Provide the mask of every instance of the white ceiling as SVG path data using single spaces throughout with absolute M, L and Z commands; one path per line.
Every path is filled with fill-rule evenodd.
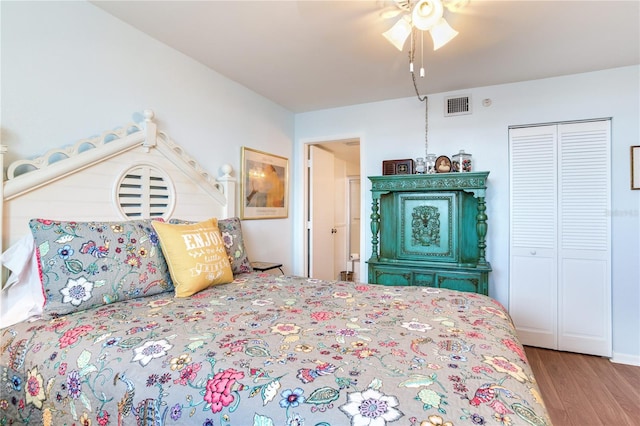
M 382 0 L 334 1 L 264 1 L 92 1 L 96 6 L 295 113 L 411 96 L 415 95 L 408 68 L 408 51 L 399 52 L 380 35 L 396 21 L 381 19 L 380 13 L 384 6 Z M 640 1 L 504 1 L 472 0 L 460 13 L 445 12 L 445 18 L 461 33 L 451 42 L 434 53 L 430 38 L 425 38 L 425 56 L 426 78 L 418 81 L 421 93 L 435 93 L 606 69 L 640 63 Z

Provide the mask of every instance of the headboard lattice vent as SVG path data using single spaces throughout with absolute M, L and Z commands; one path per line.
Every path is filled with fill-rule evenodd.
M 115 196 L 116 203 L 124 217 L 131 219 L 151 217 L 169 217 L 173 210 L 175 199 L 175 192 L 171 179 L 163 170 L 151 165 L 137 165 L 124 172 L 116 187 Z

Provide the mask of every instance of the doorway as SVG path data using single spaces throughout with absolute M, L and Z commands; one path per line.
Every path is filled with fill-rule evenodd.
M 308 277 L 329 280 L 344 278 L 347 272 L 352 272 L 348 275 L 353 279 L 353 269 L 359 267 L 360 242 L 360 200 L 361 194 L 359 189 L 360 177 L 360 140 L 357 138 L 305 144 L 306 177 L 307 183 L 305 190 L 305 251 L 305 272 Z

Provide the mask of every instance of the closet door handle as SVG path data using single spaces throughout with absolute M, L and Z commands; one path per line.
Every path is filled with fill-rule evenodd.
M 531 250 L 530 253 L 531 255 L 535 255 L 538 253 L 534 250 Z
M 336 234 L 337 233 L 337 229 L 336 228 L 332 228 L 331 231 L 332 234 Z

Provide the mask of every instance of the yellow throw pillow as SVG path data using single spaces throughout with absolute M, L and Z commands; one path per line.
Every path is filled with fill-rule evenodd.
M 154 221 L 153 226 L 157 233 L 161 243 L 161 248 L 169 268 L 170 274 L 174 284 L 176 297 L 187 297 L 200 291 L 212 285 L 233 282 L 233 276 L 226 250 L 217 223 L 217 219 L 213 218 L 202 222 L 191 224 L 172 224 Z

